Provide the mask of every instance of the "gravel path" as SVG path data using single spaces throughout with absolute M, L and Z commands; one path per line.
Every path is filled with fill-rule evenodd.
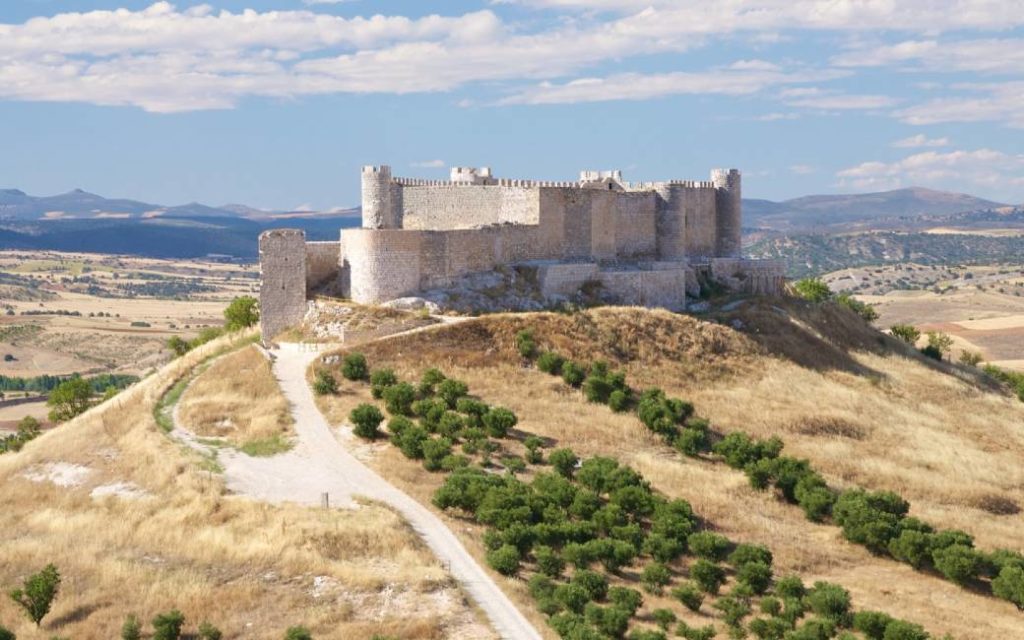
M 332 506 L 354 506 L 354 496 L 363 496 L 389 505 L 401 514 L 484 612 L 499 635 L 508 640 L 541 640 L 541 635 L 468 552 L 447 526 L 431 511 L 392 485 L 356 458 L 338 441 L 316 405 L 305 375 L 307 368 L 320 354 L 292 344 L 283 344 L 272 352 L 274 373 L 291 405 L 297 436 L 296 446 L 288 452 L 267 458 L 254 458 L 228 448 L 220 450 L 218 460 L 223 468 L 228 490 L 264 501 L 319 504 L 321 493 L 328 492 Z M 179 425 L 176 406 L 174 435 L 198 450 L 207 448 Z

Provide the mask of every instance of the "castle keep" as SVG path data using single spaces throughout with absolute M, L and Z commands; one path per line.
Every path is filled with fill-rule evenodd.
M 712 170 L 710 181 L 624 182 L 620 172 L 583 171 L 578 182 L 551 182 L 494 178 L 489 168 L 453 167 L 450 181 L 394 178 L 388 166 L 367 166 L 362 169 L 362 227 L 343 230 L 338 242 L 306 242 L 302 230 L 266 231 L 259 240 L 263 281 L 261 297 L 264 336 L 270 337 L 303 320 L 308 296 L 323 287 L 359 303 L 374 304 L 460 286 L 469 276 L 513 267 L 534 269 L 539 295 L 552 300 L 572 298 L 585 287 L 616 303 L 684 309 L 687 295 L 699 295 L 702 282 L 757 294 L 776 294 L 782 287 L 783 265 L 777 261 L 754 261 L 741 258 L 741 176 L 737 170 Z

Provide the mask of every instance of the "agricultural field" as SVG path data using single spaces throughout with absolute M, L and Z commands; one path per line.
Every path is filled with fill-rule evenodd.
M 12 377 L 51 375 L 114 373 L 146 374 L 171 358 L 164 345 L 170 336 L 192 337 L 205 327 L 221 325 L 223 309 L 233 297 L 255 293 L 258 288 L 258 267 L 254 265 L 225 264 L 192 260 L 177 261 L 112 255 L 47 252 L 0 251 L 0 375 Z
M 1024 266 L 1011 264 L 987 266 L 933 266 L 906 263 L 835 271 L 823 277 L 833 291 L 850 293 L 863 302 L 874 305 L 879 315 L 876 325 L 883 329 L 897 323 L 914 325 L 923 332 L 940 330 L 954 338 L 954 353 L 965 350 L 980 352 L 986 362 L 1010 369 L 1024 370 Z

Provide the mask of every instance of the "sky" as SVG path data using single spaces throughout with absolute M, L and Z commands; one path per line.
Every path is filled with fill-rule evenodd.
M 46 196 L 76 189 L 170 205 L 198 201 L 213 205 L 240 203 L 263 208 L 324 210 L 359 204 L 359 166 L 388 163 L 398 176 L 444 178 L 449 166 L 491 166 L 498 177 L 571 180 L 583 169 L 622 169 L 627 180 L 706 179 L 712 167 L 738 167 L 744 174 L 744 196 L 779 200 L 814 193 L 868 192 L 915 186 L 966 192 L 1003 202 L 1024 203 L 1024 11 L 1019 0 L 374 0 L 210 0 L 204 3 L 119 0 L 3 0 L 0 4 L 0 186 Z

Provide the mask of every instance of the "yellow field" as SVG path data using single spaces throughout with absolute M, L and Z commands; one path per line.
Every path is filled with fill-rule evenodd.
M 204 618 L 222 628 L 226 638 L 281 639 L 287 627 L 303 623 L 318 638 L 350 640 L 380 634 L 419 639 L 493 637 L 467 605 L 448 575 L 396 514 L 370 503 L 355 511 L 328 511 L 292 506 L 270 506 L 226 495 L 220 478 L 203 470 L 204 459 L 170 440 L 156 426 L 151 413 L 160 396 L 192 367 L 226 344 L 223 339 L 194 351 L 109 402 L 29 443 L 22 452 L 0 457 L 0 583 L 7 589 L 52 561 L 63 574 L 62 589 L 41 630 L 36 630 L 7 597 L 0 599 L 0 619 L 21 638 L 114 638 L 127 614 L 136 613 L 146 624 L 156 614 L 178 607 L 187 617 L 186 632 L 192 633 Z
M 1009 603 L 974 593 L 844 541 L 837 527 L 809 523 L 799 509 L 750 488 L 745 476 L 722 465 L 684 458 L 666 447 L 633 417 L 590 404 L 555 378 L 523 367 L 512 338 L 518 329 L 532 326 L 540 346 L 586 362 L 599 356 L 624 367 L 634 388 L 657 386 L 689 400 L 723 432 L 739 429 L 761 436 L 782 436 L 789 454 L 809 458 L 834 487 L 857 486 L 898 491 L 913 503 L 911 514 L 940 526 L 962 529 L 975 536 L 981 548 L 1024 548 L 1024 430 L 1024 404 L 993 388 L 975 371 L 923 360 L 893 341 L 886 341 L 847 312 L 794 305 L 782 316 L 774 303 L 744 307 L 723 319 L 743 321 L 744 332 L 682 316 L 636 309 L 604 309 L 571 316 L 542 314 L 484 318 L 363 348 L 372 366 L 390 366 L 408 380 L 433 365 L 466 382 L 485 401 L 510 407 L 520 418 L 518 429 L 548 438 L 553 446 L 569 446 L 582 455 L 612 455 L 642 471 L 660 492 L 688 500 L 710 526 L 734 539 L 767 544 L 775 555 L 778 572 L 798 572 L 808 581 L 827 579 L 851 590 L 857 608 L 877 609 L 921 624 L 937 636 L 947 632 L 961 640 L 1013 637 L 1020 631 L 1020 613 Z M 425 502 L 440 480 L 384 444 L 364 450 L 372 465 Z M 330 417 L 339 422 L 357 402 L 370 401 L 366 385 L 346 384 L 338 397 L 321 401 Z M 481 531 L 459 520 L 457 528 L 477 554 L 482 554 Z M 520 582 L 506 581 L 507 589 L 522 602 L 530 603 Z M 646 597 L 645 611 L 662 601 Z M 689 620 L 705 625 L 707 616 Z

